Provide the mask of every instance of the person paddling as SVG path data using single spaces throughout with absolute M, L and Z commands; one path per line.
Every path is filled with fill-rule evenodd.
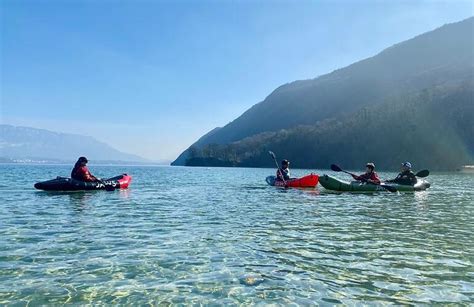
M 277 180 L 285 181 L 290 179 L 290 173 L 289 166 L 290 162 L 286 159 L 281 162 L 281 167 L 278 169 L 276 174 Z
M 350 175 L 356 180 L 374 184 L 378 184 L 377 185 L 381 183 L 380 179 L 375 171 L 375 164 L 373 163 L 367 163 L 366 166 L 366 172 L 363 174 L 358 176 L 353 174 Z
M 76 180 L 87 182 L 94 182 L 101 181 L 91 174 L 86 165 L 88 161 L 86 157 L 80 157 L 77 162 L 76 162 L 72 171 L 71 172 L 71 178 L 75 179 Z
M 416 176 L 411 169 L 412 167 L 411 163 L 409 162 L 403 162 L 401 166 L 401 171 L 395 179 L 389 180 L 385 182 L 390 183 L 395 183 L 403 185 L 414 185 L 418 182 Z

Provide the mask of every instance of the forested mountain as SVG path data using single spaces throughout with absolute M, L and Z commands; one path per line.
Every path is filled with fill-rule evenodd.
M 329 119 L 310 126 L 303 126 L 258 134 L 230 144 L 210 144 L 199 148 L 193 147 L 190 152 L 191 158 L 187 161 L 188 165 L 253 166 L 274 166 L 273 161 L 269 158 L 268 150 L 272 150 L 291 160 L 294 167 L 326 168 L 332 163 L 337 163 L 350 168 L 361 168 L 369 161 L 376 161 L 378 168 L 397 168 L 401 161 L 409 160 L 418 167 L 429 168 L 436 170 L 446 170 L 457 169 L 460 165 L 472 163 L 474 149 L 474 83 L 470 82 L 453 88 L 434 88 L 401 97 L 394 97 L 374 108 L 364 108 L 350 115 L 337 119 Z
M 201 165 L 271 166 L 265 152 L 269 148 L 294 161 L 293 165 L 300 167 L 325 167 L 337 161 L 348 167 L 357 167 L 369 160 L 376 160 L 381 167 L 392 167 L 402 160 L 410 160 L 435 169 L 450 169 L 471 161 L 474 152 L 472 142 L 474 115 L 472 109 L 474 102 L 472 91 L 474 75 L 474 17 L 460 22 L 447 25 L 391 47 L 372 57 L 315 79 L 295 82 L 279 87 L 262 102 L 254 106 L 228 125 L 202 138 L 182 155 L 174 164 Z
M 147 160 L 135 155 L 125 153 L 115 149 L 110 146 L 91 137 L 73 134 L 61 133 L 27 127 L 20 127 L 8 125 L 0 125 L 0 157 L 4 158 L 13 159 L 45 160 L 50 161 L 74 161 L 80 156 L 86 156 L 93 161 L 113 161 L 146 162 Z
M 212 130 L 200 138 L 199 140 L 194 143 L 192 147 L 194 148 L 206 145 L 209 144 L 205 141 L 208 139 L 222 128 L 218 127 Z M 172 164 L 173 165 L 185 165 L 186 161 L 189 157 L 189 149 L 188 149 L 179 156 Z

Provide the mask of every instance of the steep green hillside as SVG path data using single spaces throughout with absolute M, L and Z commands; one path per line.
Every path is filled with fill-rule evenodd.
M 224 127 L 202 138 L 192 146 L 193 152 L 188 149 L 173 163 L 177 165 L 214 165 L 207 160 L 199 158 L 195 151 L 206 152 L 203 146 L 211 144 L 227 144 L 240 141 L 246 138 L 257 139 L 267 139 L 275 132 L 286 128 L 286 132 L 302 130 L 298 126 L 310 126 L 314 129 L 329 129 L 328 122 L 333 123 L 328 133 L 341 134 L 347 133 L 338 130 L 334 122 L 348 122 L 354 118 L 359 118 L 364 110 L 378 109 L 389 100 L 396 110 L 404 103 L 404 97 L 412 97 L 426 91 L 436 95 L 443 95 L 444 90 L 452 92 L 452 88 L 466 87 L 467 82 L 473 79 L 474 63 L 474 17 L 460 22 L 447 25 L 386 49 L 378 55 L 312 80 L 298 81 L 279 87 L 261 103 L 255 105 L 238 118 Z M 262 166 L 265 162 L 259 161 L 255 155 L 251 155 L 254 161 L 236 164 Z M 395 136 L 390 142 L 401 143 L 401 136 Z M 388 139 L 378 141 L 385 147 Z M 293 138 L 298 138 L 296 132 L 291 132 Z M 310 144 L 298 144 L 306 149 Z M 374 118 L 375 123 L 385 123 Z M 461 140 L 464 136 L 455 136 Z M 388 121 L 396 119 L 384 118 Z M 383 129 L 381 126 L 374 129 Z
M 199 149 L 192 148 L 188 165 L 262 166 L 273 166 L 273 162 L 268 155 L 268 150 L 273 150 L 283 157 L 291 160 L 293 167 L 310 168 L 326 168 L 332 163 L 338 163 L 348 168 L 362 168 L 367 161 L 374 161 L 380 169 L 396 169 L 402 161 L 409 160 L 419 168 L 429 168 L 433 170 L 451 170 L 473 162 L 474 152 L 474 81 L 453 87 L 448 85 L 424 90 L 410 95 L 393 97 L 374 108 L 364 108 L 349 116 L 324 121 L 312 126 L 302 126 L 280 131 L 260 134 L 226 145 L 211 144 Z

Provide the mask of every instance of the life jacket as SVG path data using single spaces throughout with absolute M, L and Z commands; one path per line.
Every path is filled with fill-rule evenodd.
M 281 168 L 278 170 L 277 171 L 276 176 L 278 180 L 289 180 L 290 178 L 290 172 L 289 168 L 288 168 L 284 170 Z M 283 174 L 283 179 L 282 177 Z
M 95 179 L 91 174 L 88 169 L 87 166 L 82 166 L 80 162 L 77 162 L 71 172 L 71 178 L 82 181 L 89 182 L 95 181 Z
M 378 184 L 379 182 L 380 184 L 380 179 L 375 171 L 370 172 L 372 173 L 365 173 L 361 175 L 357 176 L 354 177 L 354 179 L 361 181 L 366 181 L 370 179 L 371 180 Z

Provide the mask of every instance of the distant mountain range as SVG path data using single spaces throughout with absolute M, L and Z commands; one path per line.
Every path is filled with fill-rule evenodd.
M 114 162 L 133 162 L 146 163 L 150 161 L 138 156 L 122 152 L 104 143 L 97 140 L 92 137 L 72 134 L 54 132 L 46 130 L 26 127 L 20 127 L 9 125 L 0 125 L 0 162 L 23 161 L 30 161 L 35 162 L 44 161 L 48 162 L 75 161 L 80 156 L 86 156 L 90 161 Z
M 402 161 L 411 160 L 421 167 L 436 169 L 452 169 L 474 161 L 474 17 L 458 22 L 449 24 L 388 48 L 375 56 L 311 80 L 296 81 L 279 87 L 263 101 L 255 105 L 225 127 L 215 129 L 200 139 L 178 157 L 171 165 L 242 166 L 273 166 L 266 152 L 270 149 L 293 162 L 293 166 L 313 168 L 328 167 L 330 163 L 340 162 L 344 167 L 360 168 L 368 161 L 374 161 L 382 168 L 395 168 Z

